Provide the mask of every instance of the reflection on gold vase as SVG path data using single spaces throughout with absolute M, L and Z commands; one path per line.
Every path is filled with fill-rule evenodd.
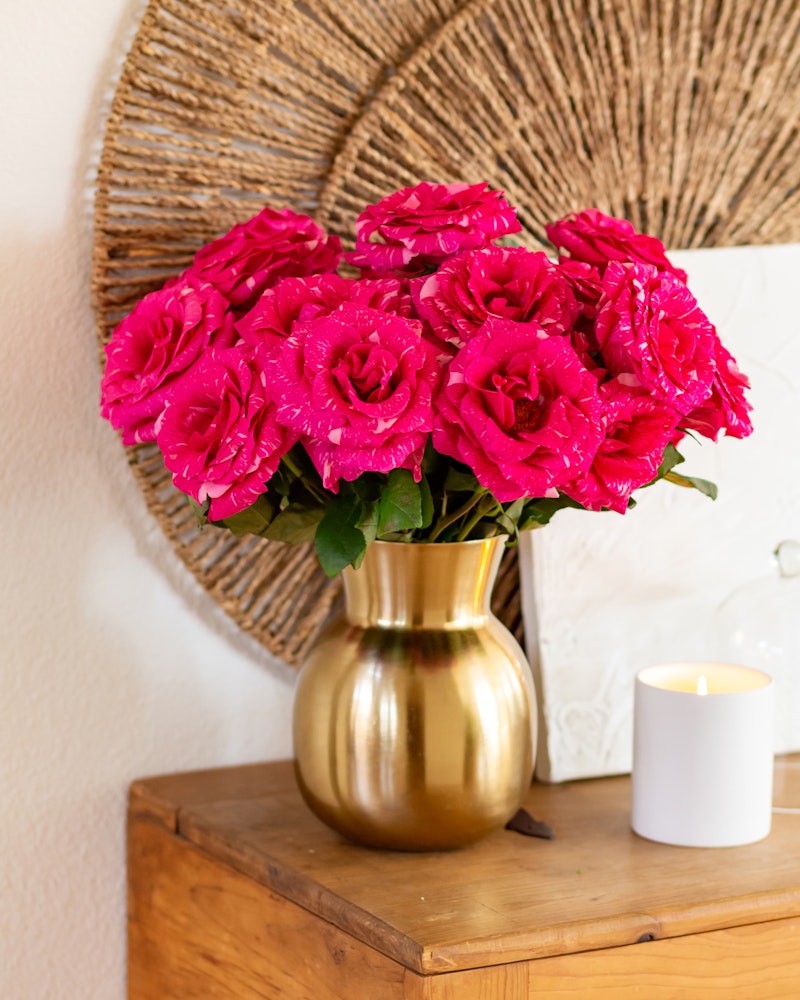
M 302 795 L 313 812 L 334 830 L 363 845 L 404 850 L 448 849 L 468 844 L 504 825 L 522 801 L 532 777 L 536 740 L 536 706 L 531 674 L 521 648 L 489 609 L 491 590 L 502 555 L 504 539 L 436 544 L 373 542 L 360 569 L 344 571 L 345 612 L 322 632 L 299 674 L 294 713 L 295 768 Z

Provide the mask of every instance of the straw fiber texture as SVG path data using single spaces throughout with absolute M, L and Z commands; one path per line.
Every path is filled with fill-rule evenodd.
M 800 5 L 790 0 L 373 0 L 151 0 L 122 72 L 106 131 L 97 185 L 92 289 L 101 344 L 138 298 L 187 266 L 200 245 L 269 204 L 305 211 L 349 243 L 358 210 L 392 190 L 421 180 L 489 182 L 519 207 L 523 243 L 541 247 L 545 222 L 589 205 L 628 219 L 673 247 L 800 242 Z M 296 665 L 339 596 L 339 583 L 326 581 L 310 550 L 197 527 L 189 505 L 172 486 L 155 445 L 128 449 L 130 463 L 150 507 L 179 556 L 236 623 L 284 661 Z M 494 606 L 519 637 L 522 624 L 514 553 L 504 560 Z

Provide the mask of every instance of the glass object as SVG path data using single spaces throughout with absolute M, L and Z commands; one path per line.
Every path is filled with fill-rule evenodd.
M 721 604 L 716 614 L 717 640 L 721 659 L 762 670 L 772 676 L 775 687 L 775 751 L 780 753 L 800 750 L 800 541 L 786 540 L 778 545 L 773 554 L 774 574 L 749 582 L 735 589 Z

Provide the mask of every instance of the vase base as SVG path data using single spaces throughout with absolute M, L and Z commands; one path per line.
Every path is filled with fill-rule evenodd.
M 407 852 L 450 851 L 466 847 L 479 841 L 505 826 L 517 811 L 519 804 L 508 806 L 508 795 L 502 796 L 503 800 L 493 814 L 479 813 L 465 808 L 464 803 L 470 799 L 460 792 L 443 795 L 437 800 L 420 803 L 403 813 L 398 813 L 396 809 L 381 816 L 381 810 L 373 808 L 341 807 L 323 802 L 309 790 L 303 781 L 295 761 L 295 772 L 302 797 L 311 812 L 323 823 L 346 839 L 360 846 L 374 849 Z M 523 799 L 527 786 L 518 798 Z

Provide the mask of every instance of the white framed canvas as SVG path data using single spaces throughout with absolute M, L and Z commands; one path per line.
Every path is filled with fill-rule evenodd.
M 719 488 L 718 500 L 663 482 L 637 493 L 637 507 L 624 515 L 563 510 L 547 527 L 524 535 L 519 552 L 527 651 L 537 680 L 540 705 L 540 732 L 537 776 L 548 782 L 628 772 L 631 765 L 633 687 L 635 674 L 641 667 L 672 660 L 717 660 L 730 658 L 717 609 L 733 590 L 771 574 L 771 553 L 782 540 L 800 536 L 800 244 L 782 246 L 722 248 L 672 252 L 669 258 L 688 271 L 690 288 L 751 383 L 753 434 L 745 440 L 685 441 L 679 447 L 687 462 L 678 470 L 715 481 Z M 776 673 L 776 751 L 800 750 L 800 651 L 785 649 L 779 678 Z

